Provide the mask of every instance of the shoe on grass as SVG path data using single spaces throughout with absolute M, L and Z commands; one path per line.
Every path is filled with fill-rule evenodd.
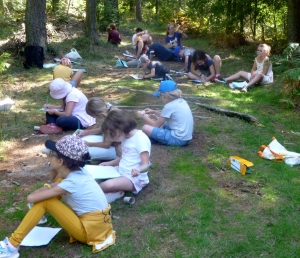
M 53 134 L 62 133 L 63 129 L 62 128 L 55 125 L 55 124 L 52 123 L 50 124 L 40 126 L 40 131 L 44 134 Z
M 215 82 L 222 83 L 222 84 L 226 84 L 227 83 L 226 79 L 225 79 L 220 76 L 216 77 L 215 78 Z
M 110 203 L 111 203 L 120 198 L 125 195 L 123 194 L 126 192 L 122 191 L 116 191 L 118 192 L 113 192 L 105 193 L 106 198 L 109 204 Z
M 18 248 L 12 246 L 9 242 L 7 237 L 2 241 L 0 241 L 0 257 L 3 258 L 18 258 L 19 256 Z
M 241 82 L 232 82 L 233 85 L 235 89 L 240 89 L 240 90 L 246 87 L 247 86 L 247 82 L 245 81 Z

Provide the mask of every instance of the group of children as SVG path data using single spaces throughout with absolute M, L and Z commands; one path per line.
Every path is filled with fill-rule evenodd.
M 201 50 L 196 50 L 183 47 L 181 43 L 181 38 L 187 38 L 187 35 L 183 31 L 179 30 L 175 31 L 175 27 L 172 23 L 167 26 L 167 34 L 165 40 L 166 45 L 164 46 L 158 42 L 152 43 L 152 37 L 147 32 L 138 27 L 133 37 L 132 42 L 133 46 L 136 50 L 136 56 L 135 54 L 129 63 L 129 67 L 142 67 L 144 74 L 137 76 L 142 79 L 156 78 L 162 80 L 168 80 L 172 79 L 169 74 L 170 71 L 167 66 L 161 63 L 161 61 L 178 61 L 184 63 L 183 67 L 179 72 L 185 73 L 189 79 L 198 81 L 204 84 L 208 82 L 228 83 L 231 88 L 247 92 L 250 87 L 256 84 L 268 84 L 273 82 L 272 64 L 269 58 L 271 48 L 266 44 L 259 44 L 257 52 L 257 56 L 255 59 L 250 73 L 244 71 L 240 71 L 233 75 L 222 79 L 221 74 L 222 60 L 220 56 L 216 55 L 211 58 L 208 54 Z M 236 80 L 241 78 L 247 80 L 240 83 L 231 83 Z M 151 60 L 155 56 L 159 61 L 153 61 Z
M 184 146 L 189 144 L 192 139 L 194 124 L 192 113 L 189 106 L 185 100 L 181 98 L 181 93 L 175 81 L 169 80 L 161 81 L 158 91 L 152 95 L 160 97 L 164 105 L 162 111 L 147 109 L 136 112 L 136 117 L 143 120 L 142 130 L 138 130 L 136 120 L 126 112 L 113 107 L 102 99 L 95 97 L 88 100 L 84 94 L 75 87 L 79 85 L 81 78 L 73 77 L 66 68 L 66 75 L 54 71 L 53 80 L 50 84 L 50 94 L 53 98 L 62 100 L 62 106 L 53 106 L 45 104 L 47 123 L 59 126 L 66 130 L 87 129 L 76 134 L 62 137 L 58 142 L 47 140 L 44 145 L 49 149 L 48 159 L 52 170 L 51 175 L 53 182 L 45 185 L 27 196 L 27 201 L 33 205 L 17 228 L 10 237 L 0 241 L 0 257 L 15 258 L 20 256 L 18 251 L 20 244 L 25 237 L 46 213 L 50 213 L 67 232 L 70 236 L 70 242 L 78 241 L 93 246 L 93 252 L 98 252 L 115 243 L 116 236 L 112 226 L 111 208 L 107 196 L 118 191 L 129 191 L 136 194 L 149 183 L 147 168 L 150 163 L 151 143 L 158 143 L 174 146 Z M 250 73 L 241 71 L 236 74 L 224 79 L 219 78 L 221 66 L 221 60 L 219 56 L 210 57 L 202 51 L 197 50 L 187 58 L 191 60 L 189 76 L 205 81 L 218 80 L 225 83 L 241 77 L 249 81 L 242 89 L 246 91 L 251 86 L 258 82 L 263 84 L 272 82 L 272 65 L 268 57 L 270 53 L 270 47 L 262 43 L 258 48 L 258 53 Z M 103 160 L 99 166 L 114 166 L 122 177 L 97 182 L 83 168 L 87 161 L 91 159 L 92 148 L 96 148 L 100 153 L 94 155 Z M 180 57 L 182 49 L 178 50 L 178 36 L 171 25 L 169 29 L 174 38 L 169 43 Z M 85 142 L 82 137 L 88 135 L 99 134 L 103 134 L 103 142 Z M 150 60 L 142 56 L 142 64 L 164 70 L 159 64 L 149 64 Z M 85 129 L 96 123 L 96 119 L 105 119 L 99 128 Z M 122 153 L 119 157 L 115 151 L 115 147 L 121 145 Z M 61 66 L 68 66 L 70 60 L 62 59 Z M 109 150 L 113 150 L 111 156 L 107 155 Z M 59 200 L 63 197 L 67 205 Z

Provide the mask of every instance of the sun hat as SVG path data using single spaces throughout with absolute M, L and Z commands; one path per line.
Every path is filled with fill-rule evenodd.
M 67 82 L 60 78 L 56 78 L 58 79 L 54 79 L 50 84 L 50 94 L 52 98 L 57 99 L 61 99 L 65 97 L 71 92 L 72 88 L 73 88 L 71 84 Z
M 142 55 L 139 59 L 139 63 L 146 63 L 149 59 L 147 55 Z
M 166 81 L 162 81 L 160 84 L 158 91 L 157 91 L 152 95 L 157 97 L 161 94 L 159 93 L 163 93 L 172 91 L 178 89 L 178 87 L 176 83 L 176 82 L 169 80 L 164 80 Z
M 182 48 L 182 46 L 179 46 L 175 47 L 175 48 L 173 52 L 175 56 L 179 58 L 179 53 Z
M 73 159 L 79 161 L 83 161 L 82 157 L 87 153 L 88 153 L 88 147 L 82 139 L 76 136 L 70 135 L 68 135 L 63 137 L 57 142 L 51 140 L 47 140 L 45 143 L 46 148 L 58 152 L 71 159 Z

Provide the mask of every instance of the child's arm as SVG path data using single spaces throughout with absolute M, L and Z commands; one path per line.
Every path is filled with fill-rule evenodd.
M 184 66 L 184 70 L 185 72 L 188 71 L 189 55 L 188 55 L 186 56 L 185 57 Z
M 140 175 L 140 170 L 149 165 L 149 152 L 147 151 L 145 151 L 141 153 L 140 152 L 140 156 L 142 164 L 141 166 L 137 168 L 133 168 L 131 172 L 132 176 L 135 177 L 139 175 Z
M 194 75 L 200 78 L 202 74 L 200 71 L 196 71 L 195 69 L 196 67 L 194 63 L 192 61 L 191 66 L 190 72 Z
M 215 73 L 216 75 L 215 70 L 213 63 L 209 68 L 210 72 L 210 76 L 206 77 L 204 77 L 206 82 L 208 82 L 212 79 L 215 78 Z
M 119 163 L 121 159 L 121 157 L 120 157 L 116 159 L 111 161 L 105 162 L 100 163 L 99 166 L 117 166 Z
M 137 111 L 136 114 L 138 118 L 142 118 L 146 124 L 150 125 L 154 127 L 160 127 L 165 123 L 167 119 L 161 116 L 159 116 L 157 120 L 154 120 L 152 119 L 147 115 L 143 112 L 139 111 Z
M 42 201 L 53 197 L 68 193 L 68 192 L 61 188 L 56 185 L 59 183 L 52 183 L 51 185 L 42 187 L 43 188 L 38 189 L 32 193 L 27 196 L 27 199 L 28 203 L 34 203 Z M 51 188 L 48 187 L 50 186 Z
M 139 42 L 141 43 L 137 43 L 138 45 L 138 50 L 135 56 L 135 59 L 139 59 L 142 54 L 142 51 L 144 44 L 143 42 L 140 38 Z
M 82 136 L 93 135 L 102 134 L 102 132 L 101 128 L 94 128 L 96 129 L 85 130 L 78 133 L 77 136 L 82 137 Z
M 72 114 L 73 109 L 75 104 L 75 102 L 71 101 L 67 103 L 64 111 L 58 111 L 54 109 L 51 109 L 47 112 L 51 115 L 64 116 L 71 116 Z
M 106 142 L 108 141 L 100 142 L 89 142 L 85 141 L 86 145 L 90 147 L 94 147 L 105 148 L 107 149 L 111 147 L 112 146 L 112 142 Z
M 187 39 L 189 37 L 181 30 L 176 31 L 181 34 L 183 39 Z
M 146 73 L 140 78 L 147 79 L 155 77 L 155 68 L 152 68 L 149 74 L 146 74 Z
M 252 80 L 255 75 L 255 73 L 257 69 L 256 61 L 255 59 L 251 70 L 251 75 L 250 80 Z

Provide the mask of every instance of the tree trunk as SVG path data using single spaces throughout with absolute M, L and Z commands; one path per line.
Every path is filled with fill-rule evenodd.
M 96 14 L 96 10 L 97 0 L 86 0 L 86 33 L 88 37 L 92 40 L 94 44 L 98 45 L 100 43 L 99 38 L 98 30 L 97 27 Z
M 44 53 L 46 56 L 47 48 L 46 19 L 46 0 L 38 0 L 40 1 L 32 0 L 27 0 L 26 3 L 25 19 L 26 43 L 27 46 L 38 46 L 43 47 L 44 51 Z
M 300 0 L 289 0 L 287 1 L 288 7 L 287 26 L 288 34 L 287 33 L 287 38 L 289 42 L 300 42 L 300 7 L 299 9 L 300 4 Z
M 142 17 L 141 4 L 141 0 L 136 0 L 136 19 L 141 22 L 142 21 Z
M 135 1 L 133 0 L 129 0 L 129 11 L 130 13 L 134 13 L 135 11 Z

